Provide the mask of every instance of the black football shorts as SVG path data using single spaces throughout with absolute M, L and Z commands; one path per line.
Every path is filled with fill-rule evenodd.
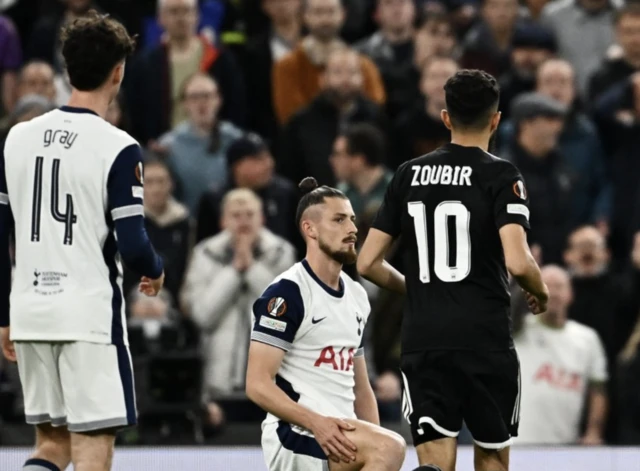
M 515 350 L 487 352 L 440 350 L 403 354 L 401 361 L 401 369 L 403 380 L 403 412 L 411 427 L 414 445 L 446 437 L 457 437 L 464 421 L 478 446 L 487 449 L 501 450 L 511 444 L 511 437 L 517 436 L 520 401 L 520 370 L 518 358 Z

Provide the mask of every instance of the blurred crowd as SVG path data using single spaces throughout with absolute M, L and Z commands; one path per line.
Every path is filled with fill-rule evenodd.
M 304 256 L 303 243 L 294 222 L 298 181 L 307 175 L 344 191 L 354 206 L 362 242 L 394 170 L 405 161 L 436 149 L 451 137 L 440 119 L 446 80 L 461 68 L 483 68 L 500 81 L 502 121 L 492 143 L 492 152 L 515 163 L 524 176 L 531 205 L 530 243 L 552 293 L 547 315 L 530 316 L 519 292 L 514 289 L 513 330 L 522 368 L 521 444 L 640 444 L 640 192 L 640 2 L 613 0 L 152 0 L 4 0 L 0 6 L 1 132 L 65 103 L 71 93 L 60 56 L 59 28 L 93 8 L 119 18 L 138 39 L 138 52 L 128 63 L 122 91 L 109 110 L 108 122 L 131 133 L 145 150 L 144 201 L 148 234 L 165 261 L 166 289 L 155 299 L 136 294 L 137 277 L 125 271 L 130 339 L 137 381 L 140 427 L 122 438 L 127 443 L 206 443 L 234 422 L 258 422 L 264 415 L 246 400 L 243 390 L 253 302 L 274 278 Z M 383 421 L 400 421 L 399 336 L 403 299 L 364 282 L 374 310 L 366 336 L 371 375 Z M 23 420 L 19 381 L 12 365 L 0 365 L 0 414 L 6 430 Z M 398 241 L 391 262 L 396 263 L 403 244 Z

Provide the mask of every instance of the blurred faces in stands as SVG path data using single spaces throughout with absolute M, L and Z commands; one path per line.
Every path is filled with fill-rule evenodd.
M 606 244 L 606 240 L 598 229 L 592 226 L 586 226 L 576 230 L 569 236 L 567 249 L 564 254 L 565 262 L 572 276 L 579 277 L 594 277 L 603 273 L 607 270 L 610 258 L 610 254 Z
M 537 91 L 540 93 L 550 97 L 568 107 L 572 106 L 576 96 L 575 79 L 573 68 L 570 63 L 562 59 L 550 59 L 543 63 L 538 70 L 537 77 Z
M 254 133 L 250 133 L 235 141 L 229 148 L 226 155 L 227 159 L 227 165 L 231 173 L 232 180 L 237 187 L 250 189 L 256 191 L 263 189 L 271 182 L 274 174 L 275 162 L 270 152 L 268 147 L 261 137 Z
M 617 42 L 621 47 L 623 52 L 623 56 L 629 63 L 635 67 L 640 66 L 640 6 L 636 5 L 634 7 L 625 9 L 616 20 L 616 26 L 615 30 Z
M 335 51 L 329 56 L 325 70 L 321 78 L 321 86 L 325 93 L 329 96 L 332 101 L 341 106 L 349 103 L 361 94 L 363 85 L 363 78 L 360 58 L 356 52 L 346 48 Z
M 559 137 L 564 125 L 564 121 L 567 111 L 567 107 L 561 103 L 545 95 L 534 92 L 520 94 L 511 104 L 511 116 L 516 126 L 518 143 L 532 158 L 546 158 L 557 146 Z
M 382 30 L 386 32 L 393 37 L 402 36 L 412 31 L 416 13 L 416 8 L 413 0 L 378 0 L 377 8 L 375 15 L 376 19 Z
M 92 5 L 92 0 L 65 0 L 68 11 L 77 16 L 82 15 L 88 12 Z
M 170 199 L 173 188 L 173 182 L 168 167 L 161 161 L 157 161 L 151 160 L 144 163 L 144 203 L 145 209 L 149 210 L 152 214 L 162 214 L 167 207 Z
M 197 128 L 205 130 L 211 128 L 215 122 L 222 103 L 217 84 L 214 79 L 204 73 L 197 73 L 185 81 L 183 86 L 182 101 L 189 121 Z
M 53 69 L 48 63 L 41 61 L 34 61 L 26 64 L 20 72 L 18 79 L 18 99 L 28 95 L 33 94 L 41 96 L 54 103 L 56 96 L 56 91 L 54 83 L 55 74 Z
M 333 150 L 329 160 L 337 181 L 350 181 L 353 173 L 352 168 L 352 159 L 348 152 L 347 145 L 347 140 L 345 136 L 339 136 L 334 142 Z
M 546 312 L 540 315 L 542 319 L 546 324 L 558 327 L 563 327 L 567 319 L 568 309 L 573 300 L 573 296 L 570 278 L 567 272 L 558 266 L 551 265 L 542 268 L 542 278 L 549 290 L 549 299 Z
M 433 57 L 426 62 L 423 67 L 420 84 L 420 89 L 423 96 L 427 99 L 429 108 L 433 109 L 439 116 L 441 110 L 446 107 L 444 86 L 447 80 L 457 72 L 459 67 L 457 63 L 454 59 L 447 57 Z
M 345 19 L 345 12 L 340 0 L 306 0 L 304 11 L 304 23 L 310 35 L 318 41 L 325 43 L 337 39 Z
M 288 24 L 297 20 L 301 13 L 302 1 L 300 0 L 262 0 L 262 9 L 274 24 Z
M 158 4 L 159 22 L 164 29 L 170 40 L 174 41 L 183 42 L 196 35 L 198 22 L 198 9 L 197 0 L 159 0 Z
M 512 49 L 511 56 L 513 67 L 516 73 L 519 77 L 533 80 L 540 65 L 555 54 L 557 50 L 556 40 L 552 31 L 539 25 L 533 23 L 521 25 L 516 28 L 512 40 Z
M 518 0 L 484 0 L 481 10 L 482 17 L 492 31 L 502 33 L 510 30 L 514 27 L 518 14 L 519 7 Z
M 416 33 L 414 43 L 415 47 L 414 58 L 414 64 L 418 70 L 422 70 L 427 60 L 434 56 L 453 57 L 457 43 L 453 25 L 448 17 L 444 14 L 435 14 L 428 17 L 424 24 L 420 27 Z
M 221 225 L 223 229 L 230 232 L 234 241 L 237 243 L 242 240 L 253 243 L 256 240 L 264 221 L 261 200 L 251 190 L 243 188 L 232 190 L 224 197 L 222 204 L 222 218 Z

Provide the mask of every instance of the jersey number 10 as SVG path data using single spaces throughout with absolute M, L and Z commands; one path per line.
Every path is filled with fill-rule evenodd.
M 66 208 L 64 213 L 59 212 L 59 179 L 60 159 L 53 159 L 52 167 L 50 205 L 51 214 L 55 220 L 65 224 L 65 229 L 63 245 L 72 245 L 73 239 L 73 226 L 77 221 L 77 217 L 74 213 L 73 199 L 70 194 L 66 194 Z M 31 228 L 31 242 L 40 242 L 41 205 L 42 207 L 42 187 L 44 158 L 38 155 L 35 164 L 32 211 Z
M 442 282 L 458 282 L 464 279 L 469 275 L 471 267 L 471 248 L 469 226 L 470 214 L 467 208 L 460 201 L 446 201 L 439 204 L 433 214 L 434 254 L 434 273 Z M 408 202 L 408 213 L 413 219 L 419 259 L 419 278 L 422 283 L 429 283 L 431 278 L 429 263 L 427 220 L 424 202 Z M 450 241 L 449 240 L 448 221 L 451 216 L 455 221 L 456 257 L 455 267 L 450 265 L 449 254 Z

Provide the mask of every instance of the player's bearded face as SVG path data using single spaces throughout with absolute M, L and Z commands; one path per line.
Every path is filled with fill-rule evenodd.
M 319 246 L 322 251 L 338 263 L 345 265 L 349 265 L 354 264 L 357 260 L 357 253 L 355 247 L 356 235 L 352 235 L 345 238 L 339 242 L 339 248 L 334 248 L 338 244 L 334 243 L 333 246 L 326 241 L 321 236 L 318 241 Z

